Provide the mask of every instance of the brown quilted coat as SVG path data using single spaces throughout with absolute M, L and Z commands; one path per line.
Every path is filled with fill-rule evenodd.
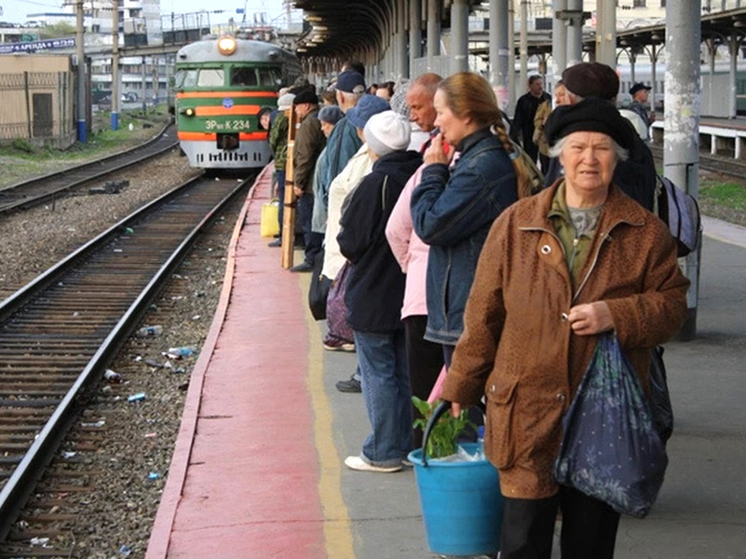
M 464 316 L 465 329 L 459 341 L 442 395 L 445 400 L 470 405 L 487 395 L 486 455 L 500 471 L 502 493 L 507 497 L 533 499 L 549 497 L 558 491 L 551 472 L 562 434 L 561 420 L 576 391 L 594 350 L 597 336 L 580 336 L 573 334 L 565 316 L 573 305 L 605 300 L 610 308 L 621 347 L 648 391 L 649 349 L 670 339 L 681 327 L 687 312 L 686 293 L 689 282 L 679 271 L 673 239 L 665 224 L 612 185 L 585 265 L 574 294 L 560 241 L 547 217 L 558 183 L 538 195 L 515 203 L 494 222 L 481 254 Z

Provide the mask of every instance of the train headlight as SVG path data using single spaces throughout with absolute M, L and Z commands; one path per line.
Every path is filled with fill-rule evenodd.
M 183 110 L 182 113 L 183 114 L 188 117 L 192 117 L 195 116 L 195 110 L 192 108 L 187 108 Z
M 236 42 L 234 38 L 226 36 L 218 40 L 218 48 L 219 52 L 223 55 L 230 55 L 234 53 L 236 49 Z

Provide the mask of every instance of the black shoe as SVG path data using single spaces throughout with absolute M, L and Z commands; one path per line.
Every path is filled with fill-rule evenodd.
M 290 269 L 291 272 L 300 273 L 305 273 L 313 271 L 314 266 L 304 261 L 302 263 L 292 267 Z
M 269 247 L 281 247 L 282 243 L 282 239 L 280 238 L 276 238 L 276 239 L 272 241 L 269 243 L 268 244 Z
M 362 393 L 361 383 L 352 376 L 349 380 L 338 381 L 335 385 L 338 391 L 345 393 Z

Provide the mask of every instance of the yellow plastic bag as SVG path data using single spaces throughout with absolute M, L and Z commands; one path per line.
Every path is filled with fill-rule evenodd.
M 262 205 L 260 228 L 260 235 L 263 237 L 273 237 L 279 234 L 280 230 L 279 229 L 278 217 L 279 209 L 279 200 L 274 199 Z

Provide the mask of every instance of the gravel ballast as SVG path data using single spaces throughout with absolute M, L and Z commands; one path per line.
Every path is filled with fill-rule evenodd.
M 208 234 L 202 237 L 165 290 L 158 296 L 141 324 L 162 327 L 162 335 L 130 338 L 109 368 L 121 376 L 122 383 L 100 382 L 82 418 L 77 421 L 53 466 L 88 471 L 92 490 L 54 495 L 65 503 L 57 512 L 77 515 L 77 519 L 57 526 L 61 535 L 49 542 L 52 547 L 73 548 L 72 556 L 84 559 L 139 558 L 144 556 L 177 436 L 190 375 L 208 331 L 222 287 L 228 244 L 243 200 L 241 196 L 216 221 Z M 10 215 L 0 222 L 0 295 L 3 299 L 89 239 L 108 228 L 148 201 L 157 197 L 197 174 L 175 150 L 132 172 L 121 172 L 105 180 L 128 180 L 130 185 L 117 194 L 89 196 L 87 188 L 54 204 Z M 195 349 L 195 354 L 178 360 L 165 354 L 170 348 Z M 95 450 L 78 450 L 75 441 L 84 440 L 96 436 Z M 144 394 L 144 398 L 133 403 L 127 399 L 136 394 Z

